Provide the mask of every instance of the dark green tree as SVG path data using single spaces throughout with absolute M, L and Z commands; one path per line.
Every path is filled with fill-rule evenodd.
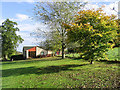
M 9 59 L 14 52 L 15 52 L 18 45 L 23 42 L 23 40 L 20 35 L 18 35 L 17 36 L 16 31 L 19 31 L 19 28 L 16 27 L 17 23 L 9 20 L 10 19 L 6 19 L 2 24 L 2 26 L 0 26 L 0 30 L 2 41 L 2 56 L 4 60 L 7 60 L 9 56 Z

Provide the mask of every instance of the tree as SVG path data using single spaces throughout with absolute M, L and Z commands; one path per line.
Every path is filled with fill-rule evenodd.
M 61 43 L 62 45 L 61 39 L 62 39 L 58 31 L 53 31 L 49 33 L 47 40 L 49 40 L 51 46 L 53 51 L 55 52 L 61 50 L 62 48 Z
M 49 30 L 49 31 L 43 31 L 43 30 L 37 29 L 37 32 L 32 33 L 32 35 L 33 35 L 38 37 L 36 37 L 39 40 L 39 38 L 43 38 L 43 41 L 40 41 L 38 44 L 43 48 L 47 50 L 52 50 L 54 52 L 58 51 L 58 50 L 61 50 L 61 41 L 60 40 L 61 40 L 61 36 L 59 34 L 58 31 Z M 39 31 L 38 31 L 39 30 Z
M 114 46 L 114 39 L 115 39 L 117 34 L 118 26 L 115 20 L 115 16 L 114 15 L 108 16 L 104 13 L 102 13 L 102 8 L 99 8 L 99 9 L 95 11 L 96 10 L 83 10 L 77 13 L 79 14 L 75 16 L 76 20 L 72 23 L 68 25 L 69 24 L 64 24 L 65 28 L 67 28 L 67 32 L 68 40 L 71 42 L 78 42 L 80 46 L 79 48 L 82 53 L 82 58 L 83 58 L 90 61 L 90 64 L 92 64 L 93 60 L 98 59 L 99 59 L 105 56 L 105 52 L 107 51 Z
M 16 34 L 17 33 L 15 32 L 20 30 L 16 27 L 17 23 L 9 20 L 10 19 L 7 19 L 2 23 L 2 27 L 1 25 L 0 29 L 2 40 L 2 56 L 6 61 L 7 57 L 10 57 L 15 51 L 15 50 L 20 43 L 22 43 L 23 39 L 22 40 L 21 36 Z
M 116 21 L 118 25 L 117 36 L 114 40 L 115 44 L 114 48 L 115 47 L 119 47 L 120 45 L 120 19 L 117 19 Z
M 65 45 L 67 44 L 65 44 L 66 38 L 66 30 L 63 25 L 63 23 L 70 23 L 71 21 L 72 19 L 73 21 L 73 15 L 74 17 L 75 13 L 79 11 L 81 7 L 85 5 L 85 3 L 72 2 L 66 3 L 68 2 L 54 2 L 44 3 L 38 2 L 35 7 L 35 14 L 38 20 L 40 19 L 42 22 L 48 25 L 49 25 L 50 29 L 54 30 L 52 31 L 57 31 L 59 33 L 60 37 L 61 37 L 59 41 L 61 41 L 62 51 L 62 57 L 63 59 L 65 55 L 64 54 Z

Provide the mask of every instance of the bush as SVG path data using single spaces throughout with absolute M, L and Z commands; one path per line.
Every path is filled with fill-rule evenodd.
M 25 59 L 22 54 L 20 55 L 15 55 L 11 56 L 11 60 L 13 61 L 14 60 L 21 60 Z

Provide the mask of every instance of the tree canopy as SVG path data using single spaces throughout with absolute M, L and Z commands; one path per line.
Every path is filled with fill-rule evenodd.
M 6 19 L 2 24 L 1 28 L 0 26 L 0 31 L 2 39 L 2 57 L 4 57 L 4 59 L 8 59 L 6 58 L 9 57 L 15 52 L 18 45 L 23 42 L 23 38 L 22 40 L 21 36 L 16 34 L 16 31 L 19 31 L 19 28 L 16 27 L 17 23 L 12 21 L 8 19 Z
M 100 59 L 100 58 L 105 56 L 105 52 L 109 49 L 113 47 L 115 43 L 114 44 L 114 39 L 115 39 L 117 34 L 118 26 L 115 20 L 115 16 L 113 15 L 111 15 L 109 16 L 102 12 L 102 8 L 99 8 L 99 9 L 95 11 L 96 10 L 83 10 L 79 12 L 78 11 L 78 15 L 75 15 L 75 21 L 74 21 L 70 24 L 69 24 L 64 23 L 64 25 L 67 30 L 67 38 L 69 42 L 76 42 L 80 44 L 79 51 L 84 54 L 82 54 L 82 58 L 87 59 L 85 60 L 90 60 L 92 65 L 92 61 L 96 59 Z
M 51 51 L 55 52 L 59 50 L 61 50 L 62 46 L 61 48 L 61 44 L 60 37 L 57 31 L 52 31 L 50 32 L 49 30 L 49 34 L 47 34 L 48 35 L 45 34 L 43 35 L 46 35 L 45 37 L 46 37 L 46 40 L 45 41 L 41 41 L 40 43 L 40 47 L 41 46 L 47 50 L 53 50 Z

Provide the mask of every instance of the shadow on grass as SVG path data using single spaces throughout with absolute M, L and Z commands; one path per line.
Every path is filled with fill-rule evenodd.
M 22 60 L 18 60 L 14 62 L 9 61 L 8 63 L 8 61 L 4 63 L 2 63 L 2 65 L 9 64 L 16 64 L 17 62 L 17 64 L 30 63 L 34 62 L 47 61 L 55 61 L 63 59 L 61 58 L 45 58 L 41 59 L 41 58 L 38 60 L 33 60 L 35 59 L 31 60 L 33 59 L 29 60 L 31 59 L 26 60 L 28 59 L 24 60 L 20 61 Z
M 79 65 L 75 64 L 70 64 L 72 65 L 66 65 L 54 66 L 50 66 L 43 68 L 30 67 L 22 68 L 10 69 L 2 70 L 2 77 L 16 76 L 22 75 L 35 74 L 41 75 L 42 74 L 56 73 L 60 72 L 61 71 L 70 71 L 68 70 L 73 71 L 73 69 L 68 69 L 71 67 L 76 67 L 88 65 L 89 64 L 83 64 Z
M 73 60 L 80 60 L 87 61 L 85 60 L 81 57 L 69 57 L 67 56 L 65 57 Z
M 120 64 L 120 61 L 114 60 L 109 60 L 111 61 L 107 60 L 94 60 L 100 62 L 105 62 L 107 64 Z M 89 60 L 84 60 L 84 59 L 80 57 L 76 58 L 73 57 L 69 59 L 76 60 L 88 61 Z M 69 57 L 68 56 L 68 58 L 69 58 Z
M 120 64 L 120 61 L 114 61 L 102 60 L 97 61 L 100 62 L 105 62 L 107 64 Z
M 78 60 L 78 59 L 82 59 L 82 57 L 74 57 L 64 56 L 67 58 Z

